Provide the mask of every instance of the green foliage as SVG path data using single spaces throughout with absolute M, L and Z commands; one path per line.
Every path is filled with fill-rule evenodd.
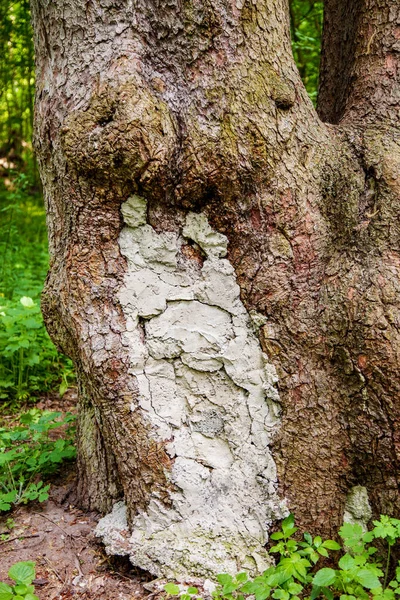
M 320 0 L 290 0 L 290 14 L 293 54 L 302 79 L 309 95 L 314 103 L 316 103 L 318 87 L 321 42 L 322 36 L 323 2 Z
M 6 427 L 0 427 L 0 511 L 8 511 L 15 505 L 35 500 L 42 501 L 47 499 L 50 485 L 44 485 L 41 477 L 51 474 L 57 471 L 63 461 L 74 458 L 76 453 L 73 443 L 73 424 L 75 417 L 68 412 L 63 419 L 61 413 L 57 412 L 40 411 L 35 408 L 20 416 L 20 424 L 10 428 Z M 65 438 L 52 439 L 50 432 L 61 427 L 65 429 Z
M 168 596 L 179 596 L 180 600 L 193 600 L 198 597 L 199 592 L 196 587 L 189 587 L 186 589 L 182 589 L 177 585 L 173 583 L 169 583 L 164 586 L 164 590 L 166 591 Z
M 281 530 L 271 535 L 271 539 L 277 542 L 268 552 L 278 555 L 277 563 L 252 580 L 245 571 L 234 576 L 227 574 L 217 575 L 218 586 L 213 595 L 215 600 L 243 600 L 248 597 L 253 597 L 257 600 L 265 600 L 269 598 L 276 600 L 315 600 L 319 598 L 347 600 L 394 600 L 400 596 L 400 563 L 396 570 L 395 577 L 387 584 L 389 572 L 390 550 L 400 539 L 400 521 L 386 516 L 381 516 L 380 521 L 374 521 L 373 531 L 365 532 L 359 524 L 344 524 L 338 532 L 344 544 L 341 545 L 333 540 L 324 540 L 319 536 L 313 537 L 306 532 L 301 541 L 295 535 L 297 531 L 293 515 L 289 515 L 282 523 Z M 383 540 L 387 545 L 385 567 L 383 571 L 381 560 L 373 558 L 379 554 L 377 548 L 371 545 L 372 540 Z M 190 591 L 183 592 L 173 582 L 164 587 L 169 595 L 182 597 Z M 317 570 L 316 566 L 321 557 L 338 568 L 324 566 Z
M 36 576 L 35 567 L 35 562 L 30 561 L 29 561 L 15 563 L 8 572 L 8 577 L 15 582 L 15 586 L 10 586 L 4 582 L 0 582 L 0 600 L 40 600 L 34 593 L 34 587 L 32 584 Z
M 48 266 L 48 260 L 44 211 L 41 198 L 29 193 L 29 181 L 21 174 L 8 189 L 0 190 L 0 211 L 3 216 L 0 226 L 0 352 L 2 359 L 0 363 L 0 401 L 11 401 L 25 399 L 41 392 L 45 392 L 60 386 L 60 392 L 64 392 L 73 379 L 72 365 L 70 361 L 58 353 L 45 330 L 40 309 L 40 297 Z
M 33 163 L 31 143 L 33 112 L 34 84 L 34 56 L 30 16 L 29 0 L 0 0 L 0 157 L 6 157 L 9 163 L 33 170 Z

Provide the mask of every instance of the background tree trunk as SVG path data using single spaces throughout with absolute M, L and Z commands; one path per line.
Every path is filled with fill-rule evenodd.
M 326 125 L 318 117 L 305 92 L 292 57 L 287 2 L 272 0 L 203 0 L 65 1 L 33 2 L 37 64 L 36 144 L 46 196 L 52 262 L 42 306 L 53 341 L 76 361 L 81 393 L 79 448 L 80 497 L 85 506 L 108 512 L 116 499 L 125 498 L 98 526 L 111 552 L 128 553 L 133 563 L 158 575 L 175 576 L 263 568 L 268 527 L 285 512 L 284 499 L 302 526 L 311 531 L 331 535 L 342 521 L 346 496 L 353 486 L 366 486 L 374 513 L 392 513 L 398 501 L 399 418 L 399 244 L 398 45 L 399 9 L 395 1 L 354 3 L 345 29 L 337 15 L 347 15 L 340 0 L 327 2 L 320 112 L 324 119 L 340 126 Z M 373 33 L 365 16 L 373 14 Z

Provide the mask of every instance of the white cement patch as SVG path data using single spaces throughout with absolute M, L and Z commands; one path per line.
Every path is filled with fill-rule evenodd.
M 140 407 L 155 439 L 164 442 L 173 461 L 172 471 L 168 475 L 176 490 L 171 494 L 172 508 L 167 509 L 153 496 L 146 511 L 137 515 L 129 541 L 120 550 L 128 554 L 132 563 L 159 576 L 180 578 L 189 574 L 205 576 L 219 572 L 236 572 L 243 568 L 254 571 L 265 568 L 266 555 L 263 546 L 267 540 L 268 523 L 281 516 L 285 509 L 276 492 L 276 470 L 268 445 L 279 420 L 278 395 L 275 385 L 278 377 L 261 349 L 250 318 L 242 302 L 232 265 L 226 260 L 227 238 L 211 229 L 204 214 L 189 213 L 181 235 L 168 232 L 158 233 L 145 222 L 146 202 L 135 195 L 121 207 L 127 225 L 120 234 L 120 248 L 128 263 L 128 271 L 119 298 L 127 319 L 126 344 L 130 347 L 132 373 L 137 377 L 140 391 Z M 97 531 L 111 552 L 115 553 L 118 545 L 115 529 L 121 528 L 121 504 L 112 513 L 100 521 Z M 185 257 L 180 248 L 189 241 L 195 242 L 207 256 L 202 266 Z

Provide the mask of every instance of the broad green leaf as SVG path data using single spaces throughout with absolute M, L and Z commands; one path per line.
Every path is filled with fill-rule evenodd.
M 323 547 L 328 549 L 329 550 L 340 550 L 341 548 L 341 547 L 336 541 L 330 540 L 325 540 L 322 545 Z
M 18 562 L 13 565 L 8 572 L 8 576 L 13 580 L 18 583 L 30 584 L 35 578 L 35 563 L 31 561 L 26 561 L 24 562 Z
M 283 520 L 281 526 L 283 531 L 285 531 L 287 529 L 291 529 L 294 525 L 295 521 L 294 516 L 293 514 L 290 514 Z
M 275 587 L 281 585 L 291 577 L 291 575 L 288 576 L 286 572 L 277 568 L 275 571 L 267 576 L 266 581 L 267 585 L 271 587 Z
M 15 593 L 24 596 L 29 591 L 28 586 L 24 584 L 18 584 L 14 586 L 14 589 Z
M 13 592 L 12 588 L 8 585 L 2 582 L 0 582 L 0 600 L 11 600 L 13 597 Z
M 254 594 L 256 591 L 260 586 L 260 584 L 253 581 L 248 581 L 240 588 L 242 593 L 246 594 Z
M 281 532 L 275 532 L 270 535 L 270 539 L 276 540 L 280 540 L 284 538 L 284 534 Z
M 260 586 L 255 592 L 255 600 L 265 600 L 270 597 L 271 588 L 265 585 L 261 586 L 260 584 Z
M 363 530 L 361 526 L 357 524 L 344 523 L 342 527 L 341 527 L 339 531 L 339 535 L 346 541 L 352 538 L 359 537 L 360 537 L 364 534 Z
M 290 595 L 289 594 L 287 591 L 279 588 L 273 592 L 272 597 L 277 600 L 289 600 Z
M 336 578 L 336 574 L 334 570 L 330 568 L 321 568 L 315 575 L 312 582 L 314 586 L 325 587 L 329 586 L 333 584 Z
M 168 594 L 173 596 L 177 596 L 180 594 L 180 590 L 179 586 L 173 583 L 167 583 L 164 587 L 164 589 Z
M 223 589 L 223 591 L 222 589 L 224 595 L 229 595 L 234 591 L 237 589 L 238 585 L 233 581 L 230 582 L 225 584 L 224 583 Z
M 356 564 L 354 558 L 348 554 L 346 554 L 340 559 L 338 564 L 341 569 L 346 571 L 350 570 L 356 566 Z
M 217 577 L 218 582 L 222 585 L 232 582 L 233 579 L 231 575 L 227 574 L 218 574 Z
M 196 594 L 198 594 L 198 588 L 194 587 L 189 587 L 187 590 L 187 594 L 191 595 Z
M 300 594 L 303 589 L 303 587 L 301 584 L 294 582 L 290 582 L 287 587 L 287 589 L 291 595 L 296 595 Z
M 377 576 L 368 569 L 360 569 L 357 574 L 357 581 L 362 584 L 365 588 L 370 589 L 376 588 L 380 586 L 380 582 Z

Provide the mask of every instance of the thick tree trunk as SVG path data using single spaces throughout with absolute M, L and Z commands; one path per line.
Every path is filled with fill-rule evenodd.
M 75 362 L 82 391 L 79 445 L 80 497 L 86 506 L 108 512 L 116 499 L 124 499 L 98 526 L 111 551 L 128 554 L 133 563 L 161 576 L 263 568 L 268 527 L 289 508 L 305 528 L 330 535 L 342 521 L 346 496 L 353 486 L 366 486 L 374 513 L 392 513 L 398 500 L 399 442 L 399 188 L 397 36 L 400 20 L 393 1 L 353 4 L 345 30 L 359 37 L 336 54 L 333 48 L 340 43 L 342 4 L 333 0 L 327 5 L 325 43 L 320 113 L 340 128 L 320 122 L 305 92 L 291 54 L 288 9 L 284 0 L 201 0 L 65 1 L 33 1 L 37 62 L 36 142 L 46 196 L 52 262 L 42 307 L 53 339 Z M 366 9 L 373 13 L 377 33 L 367 36 Z M 347 64 L 341 86 L 335 58 Z

